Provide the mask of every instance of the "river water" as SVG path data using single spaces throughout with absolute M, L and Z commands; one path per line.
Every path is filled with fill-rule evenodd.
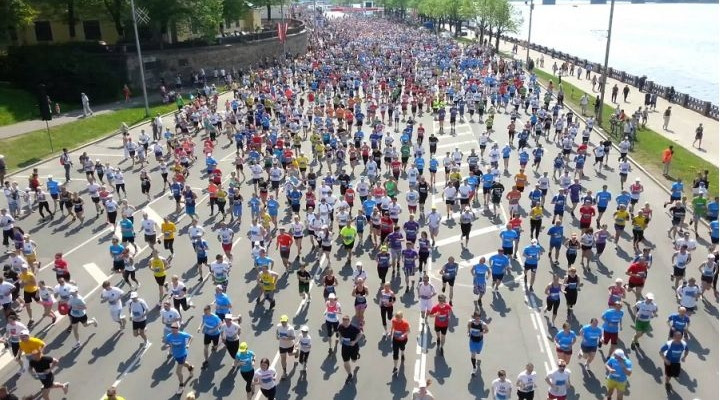
M 646 75 L 648 79 L 665 86 L 674 86 L 676 91 L 689 94 L 694 97 L 718 104 L 720 68 L 720 4 L 664 4 L 650 3 L 642 4 L 616 3 L 613 21 L 609 66 L 638 76 Z M 593 5 L 585 3 L 559 1 L 557 5 L 535 5 L 532 24 L 532 42 L 549 47 L 602 64 L 604 60 L 610 5 Z M 529 6 L 516 1 L 513 5 L 523 14 L 523 24 L 516 36 L 527 40 Z

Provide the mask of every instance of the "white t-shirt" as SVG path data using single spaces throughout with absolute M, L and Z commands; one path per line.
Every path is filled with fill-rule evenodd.
M 295 336 L 295 331 L 293 327 L 288 323 L 287 326 L 283 326 L 281 322 L 276 328 L 276 332 L 277 338 L 279 342 L 279 346 L 282 348 L 288 348 L 294 345 Z
M 653 302 L 649 303 L 649 304 L 645 301 L 639 301 L 636 305 L 637 312 L 636 316 L 637 320 L 644 321 L 650 321 L 658 309 L 657 305 Z
M 132 320 L 138 322 L 143 321 L 147 319 L 147 315 L 146 313 L 149 309 L 147 304 L 143 299 L 138 299 L 138 301 L 131 301 L 128 305 Z
M 167 326 L 171 325 L 173 322 L 180 321 L 181 317 L 180 313 L 174 308 L 167 309 L 167 310 L 163 308 L 160 313 L 162 323 Z
M 171 283 L 168 287 L 171 295 L 173 299 L 181 300 L 182 299 L 186 297 L 187 290 L 186 285 L 182 282 L 178 281 L 177 284 Z
M 512 392 L 513 387 L 511 382 L 508 379 L 502 380 L 498 378 L 492 381 L 492 388 L 493 398 L 496 400 L 507 400 L 511 398 Z
M 63 285 L 56 285 L 53 289 L 59 299 L 63 302 L 68 302 L 70 298 L 70 293 L 74 288 L 75 290 L 75 286 L 66 283 Z
M 12 302 L 12 292 L 15 288 L 15 287 L 12 283 L 5 281 L 1 283 L 0 284 L 0 304 L 7 304 Z
M 224 336 L 225 340 L 236 341 L 239 339 L 239 335 L 241 328 L 237 323 L 233 322 L 229 325 L 225 323 L 221 324 L 222 334 Z
M 149 219 L 143 219 L 141 223 L 141 226 L 144 231 L 144 235 L 151 236 L 156 235 L 156 222 L 151 219 L 147 218 Z
M 566 368 L 564 371 L 556 370 L 546 376 L 551 380 L 552 384 L 548 389 L 549 394 L 556 396 L 566 396 L 570 377 L 570 371 Z
M 697 297 L 700 293 L 700 289 L 698 285 L 692 286 L 686 285 L 688 286 L 682 286 L 678 288 L 677 293 L 681 306 L 689 309 L 697 307 Z
M 261 388 L 267 390 L 269 390 L 276 386 L 276 370 L 271 367 L 266 370 L 259 368 L 255 371 L 254 379 L 258 381 Z
M 112 287 L 108 290 L 103 290 L 101 295 L 101 299 L 105 300 L 109 303 L 110 308 L 115 310 L 120 309 L 123 307 L 121 299 L 125 292 L 117 287 Z
M 518 376 L 516 381 L 518 391 L 525 392 L 529 392 L 534 391 L 536 387 L 536 383 L 537 375 L 535 371 L 528 374 L 527 371 L 522 371 Z
M 218 233 L 219 238 L 222 244 L 230 244 L 232 241 L 234 234 L 233 230 L 229 228 L 222 228 Z

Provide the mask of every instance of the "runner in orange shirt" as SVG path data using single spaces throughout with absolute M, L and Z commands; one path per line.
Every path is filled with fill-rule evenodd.
M 391 331 L 393 355 L 393 362 L 394 366 L 393 370 L 393 374 L 398 374 L 398 359 L 400 358 L 403 363 L 405 359 L 404 351 L 407 343 L 410 326 L 408 322 L 403 317 L 403 313 L 399 311 L 395 313 L 392 323 Z
M 290 265 L 289 261 L 290 253 L 291 246 L 293 242 L 293 237 L 288 233 L 284 227 L 279 227 L 279 234 L 276 240 L 276 249 L 280 250 L 281 259 L 286 269 L 286 272 L 289 272 Z

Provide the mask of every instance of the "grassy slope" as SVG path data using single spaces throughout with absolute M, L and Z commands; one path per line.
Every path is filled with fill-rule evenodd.
M 50 128 L 54 149 L 54 153 L 50 149 L 50 144 L 46 130 L 35 131 L 14 137 L 0 140 L 0 154 L 5 154 L 8 170 L 12 171 L 30 165 L 59 152 L 63 147 L 71 149 L 105 136 L 118 130 L 123 121 L 130 126 L 146 119 L 143 106 L 119 110 L 111 113 L 100 115 L 86 119 L 82 119 L 56 127 Z M 150 110 L 152 115 L 169 112 L 177 107 L 173 104 L 152 106 Z

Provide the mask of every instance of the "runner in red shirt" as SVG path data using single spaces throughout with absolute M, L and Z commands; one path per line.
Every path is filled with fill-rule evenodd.
M 67 261 L 63 259 L 63 254 L 59 251 L 55 256 L 53 268 L 56 274 L 56 278 L 64 278 L 68 282 L 70 281 L 70 277 L 69 268 Z
M 596 211 L 592 204 L 590 199 L 586 199 L 583 206 L 581 206 L 579 210 L 580 216 L 580 229 L 583 230 L 591 227 L 592 218 L 596 215 Z
M 280 226 L 279 230 L 280 232 L 276 240 L 276 249 L 279 248 L 282 261 L 286 269 L 286 274 L 289 270 L 289 263 L 290 249 L 293 242 L 293 238 L 290 234 L 286 232 L 286 228 Z
M 628 283 L 628 289 L 634 291 L 636 296 L 638 300 L 642 298 L 642 290 L 644 286 L 646 278 L 647 278 L 648 266 L 647 262 L 645 258 L 641 256 L 637 261 L 632 263 L 627 270 L 625 274 L 629 276 Z
M 429 316 L 434 316 L 434 327 L 437 337 L 437 349 L 440 355 L 443 355 L 444 351 L 443 349 L 452 311 L 452 306 L 446 303 L 446 297 L 443 293 L 438 296 L 438 303 L 430 309 Z
M 348 186 L 345 192 L 344 198 L 345 200 L 348 204 L 351 209 L 352 209 L 354 205 L 355 193 L 354 188 L 353 190 L 352 186 Z
M 391 162 L 391 168 L 393 176 L 395 178 L 396 182 L 399 178 L 402 165 L 401 161 L 396 157 L 395 156 Z

